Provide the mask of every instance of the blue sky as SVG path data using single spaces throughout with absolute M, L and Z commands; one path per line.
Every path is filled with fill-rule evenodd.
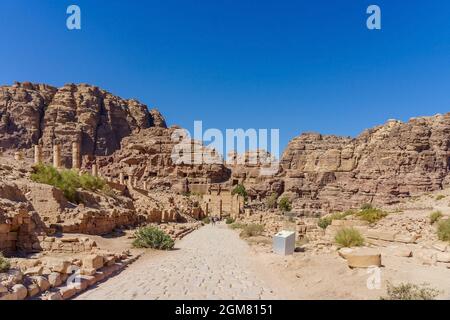
M 22 0 L 2 0 L 0 4 L 0 84 L 11 84 L 14 80 L 47 83 L 57 86 L 70 82 L 95 84 L 125 98 L 135 98 L 149 105 L 158 107 L 170 124 L 177 124 L 190 129 L 194 120 L 203 120 L 205 128 L 280 128 L 282 147 L 292 138 L 306 131 L 355 136 L 366 128 L 381 124 L 390 118 L 406 120 L 414 116 L 450 112 L 450 2 L 446 0 L 394 1 L 334 0 L 294 1 L 202 0 L 179 1 L 49 0 L 30 1 Z M 371 4 L 380 5 L 382 12 L 382 31 L 369 31 L 366 27 L 366 8 Z M 82 31 L 68 31 L 65 25 L 67 6 L 78 4 L 82 11 Z

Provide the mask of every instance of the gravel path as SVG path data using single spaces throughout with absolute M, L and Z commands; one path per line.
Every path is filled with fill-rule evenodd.
M 176 250 L 154 254 L 146 254 L 120 274 L 81 295 L 76 299 L 105 299 L 109 300 L 130 299 L 144 300 L 151 299 L 219 299 L 282 299 L 264 280 L 264 276 L 252 259 L 252 253 L 248 245 L 239 238 L 237 234 L 223 225 L 212 226 L 208 225 L 192 233 L 176 244 Z

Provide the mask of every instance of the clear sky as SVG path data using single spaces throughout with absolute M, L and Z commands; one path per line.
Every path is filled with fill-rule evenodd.
M 355 136 L 366 128 L 383 123 L 390 118 L 406 120 L 414 116 L 450 112 L 450 0 L 373 0 L 256 1 L 240 0 L 138 1 L 94 0 L 0 0 L 0 84 L 10 84 L 14 81 L 30 81 L 60 86 L 66 83 L 88 83 L 97 85 L 125 98 L 135 98 L 153 107 L 157 106 L 171 124 L 177 124 L 190 129 L 194 120 L 202 120 L 206 128 L 280 128 L 282 147 L 293 137 L 306 131 Z M 382 11 L 382 31 L 369 31 L 366 27 L 366 10 L 369 4 L 378 4 Z M 80 5 L 82 12 L 82 31 L 69 31 L 66 27 L 66 9 L 71 4 Z

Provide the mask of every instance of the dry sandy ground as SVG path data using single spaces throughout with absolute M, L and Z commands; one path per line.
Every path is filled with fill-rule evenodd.
M 135 263 L 117 276 L 78 297 L 78 299 L 137 299 L 141 300 L 150 299 L 378 299 L 385 294 L 387 280 L 393 283 L 410 282 L 419 284 L 426 283 L 442 291 L 440 299 L 450 299 L 450 269 L 441 266 L 435 267 L 418 265 L 414 259 L 386 256 L 383 260 L 384 266 L 381 270 L 381 289 L 368 290 L 367 281 L 372 274 L 368 274 L 366 269 L 351 269 L 347 267 L 346 261 L 339 257 L 337 253 L 316 255 L 300 252 L 288 257 L 283 257 L 271 253 L 270 246 L 249 245 L 238 237 L 238 233 L 229 229 L 223 224 L 215 227 L 207 226 L 196 231 L 177 243 L 177 250 L 166 252 L 149 251 Z M 121 239 L 121 244 L 115 246 L 122 249 L 128 245 L 128 240 Z M 111 243 L 111 240 L 98 239 L 101 244 Z
M 368 273 L 368 269 L 350 269 L 345 260 L 339 257 L 337 253 L 317 255 L 311 255 L 303 253 L 296 253 L 292 256 L 286 257 L 281 257 L 268 252 L 269 248 L 254 247 L 255 258 L 262 265 L 270 267 L 266 277 L 288 289 L 288 299 L 357 299 L 361 300 L 372 299 L 378 299 L 386 294 L 386 285 L 388 281 L 394 284 L 405 283 L 411 283 L 420 284 L 427 283 L 432 287 L 442 291 L 439 299 L 450 299 L 450 270 L 444 267 L 424 266 L 418 264 L 410 258 L 386 256 L 383 259 L 383 266 L 380 270 L 381 280 L 381 288 L 369 290 L 367 283 L 371 276 L 376 275 L 372 272 Z

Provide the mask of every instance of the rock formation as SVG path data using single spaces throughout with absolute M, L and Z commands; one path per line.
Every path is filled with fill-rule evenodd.
M 224 184 L 228 189 L 237 183 L 244 183 L 252 200 L 265 198 L 272 193 L 284 194 L 292 198 L 295 212 L 314 215 L 356 207 L 367 202 L 379 205 L 392 204 L 414 195 L 441 189 L 449 183 L 450 114 L 411 119 L 407 124 L 392 120 L 381 126 L 367 130 L 355 138 L 328 136 L 315 133 L 305 133 L 290 142 L 282 157 L 279 171 L 270 176 L 261 176 L 259 165 L 226 165 L 220 162 L 213 164 L 198 164 L 176 163 L 172 160 L 173 149 L 177 142 L 172 140 L 172 134 L 178 127 L 167 128 L 164 118 L 157 110 L 148 110 L 147 106 L 135 100 L 125 100 L 93 86 L 68 84 L 60 88 L 28 83 L 17 83 L 12 86 L 0 86 L 0 148 L 18 153 L 22 149 L 27 152 L 26 157 L 33 155 L 33 145 L 42 144 L 42 161 L 50 160 L 54 146 L 61 146 L 61 166 L 71 168 L 73 145 L 79 143 L 82 170 L 96 167 L 101 175 L 119 180 L 132 180 L 133 185 L 145 183 L 146 188 L 161 188 L 181 193 L 195 190 L 207 190 L 207 184 Z M 191 155 L 200 153 L 202 157 L 211 151 L 199 146 Z
M 373 203 L 381 205 L 397 203 L 403 198 L 427 192 L 441 189 L 449 184 L 450 128 L 450 114 L 431 117 L 415 118 L 406 123 L 392 120 L 381 126 L 365 131 L 355 139 L 317 134 L 304 134 L 292 140 L 283 154 L 281 164 L 283 172 L 280 179 L 284 181 L 284 190 L 295 199 L 294 206 L 297 210 L 309 213 L 343 210 L 353 207 L 358 207 L 365 203 Z
M 52 144 L 59 143 L 65 147 L 62 151 L 63 163 L 69 166 L 71 161 L 70 155 L 72 142 L 80 141 L 82 146 L 81 156 L 89 156 L 110 155 L 119 148 L 122 139 L 142 129 L 153 127 L 166 127 L 165 120 L 157 110 L 148 110 L 147 106 L 135 100 L 126 100 L 113 95 L 97 87 L 83 84 L 79 85 L 69 84 L 60 88 L 56 88 L 46 85 L 26 83 L 17 83 L 12 86 L 6 86 L 0 87 L 0 147 L 7 149 L 29 149 L 34 145 L 42 143 L 45 157 L 50 157 Z

